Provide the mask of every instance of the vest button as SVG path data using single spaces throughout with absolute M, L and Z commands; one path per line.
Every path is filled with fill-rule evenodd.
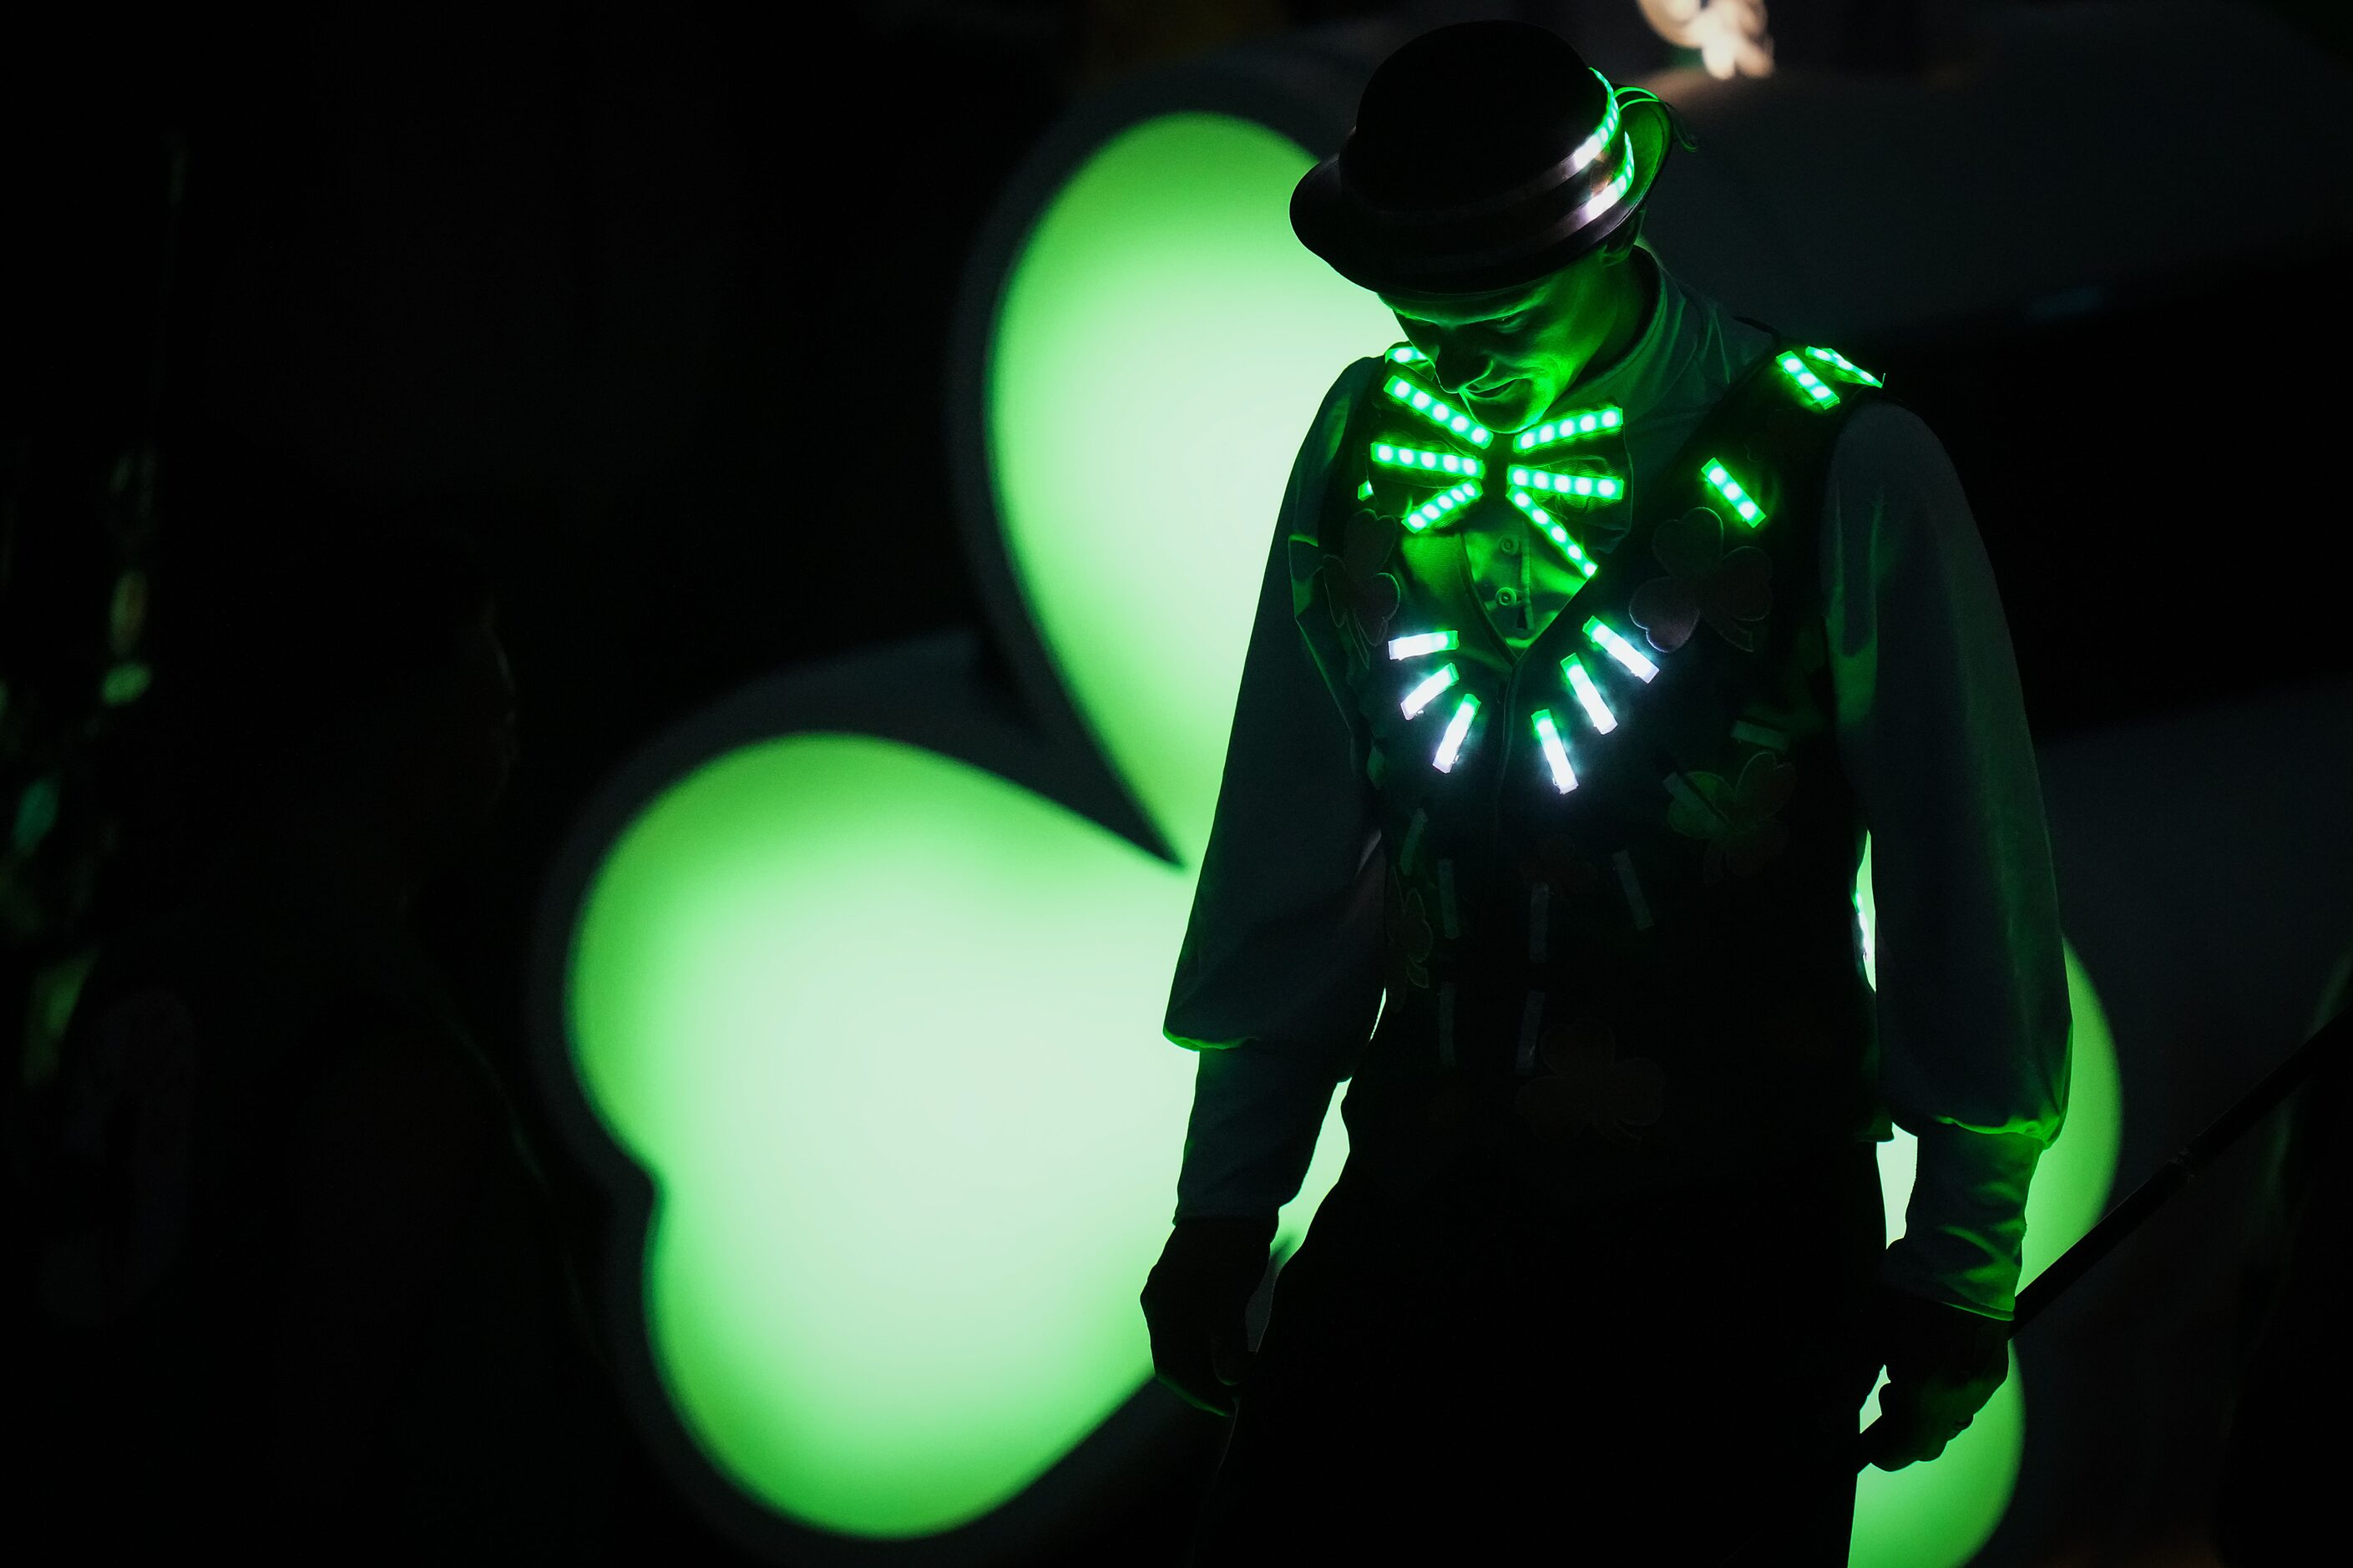
M 1510 536 L 1505 536 L 1499 542 L 1499 548 L 1504 553 L 1510 554 L 1517 552 L 1519 546 L 1517 539 Z
M 1515 595 L 1513 589 L 1507 587 L 1497 590 L 1496 602 L 1501 605 L 1510 605 L 1515 602 Z

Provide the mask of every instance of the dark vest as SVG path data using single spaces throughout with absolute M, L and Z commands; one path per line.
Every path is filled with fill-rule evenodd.
M 1386 1005 L 1343 1104 L 1354 1158 L 1384 1184 L 1409 1188 L 1467 1157 L 1501 1161 L 1530 1186 L 1568 1203 L 1733 1175 L 1888 1136 L 1854 895 L 1865 826 L 1837 753 L 1817 564 L 1820 499 L 1836 434 L 1878 384 L 1832 352 L 1781 342 L 1728 390 L 1667 467 L 1628 499 L 1617 411 L 1493 436 L 1461 416 L 1408 346 L 1394 350 L 1356 400 L 1319 529 L 1325 558 L 1307 614 L 1331 616 L 1380 810 L 1388 868 Z M 1499 508 L 1527 550 L 1556 550 L 1586 581 L 1525 651 L 1493 626 L 1468 563 L 1461 522 Z

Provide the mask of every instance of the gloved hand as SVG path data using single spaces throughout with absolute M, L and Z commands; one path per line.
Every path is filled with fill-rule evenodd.
M 1878 1287 L 1872 1315 L 1873 1350 L 1890 1378 L 1880 1395 L 1880 1419 L 1874 1424 L 1865 1455 L 1869 1462 L 1889 1471 L 1939 1457 L 1947 1443 L 1968 1426 L 2007 1376 L 2010 1324 L 1883 1284 Z
M 1177 1222 L 1141 1295 L 1157 1378 L 1196 1408 L 1230 1418 L 1250 1362 L 1246 1313 L 1249 1301 L 1262 1280 L 1278 1221 L 1270 1218 L 1194 1218 Z

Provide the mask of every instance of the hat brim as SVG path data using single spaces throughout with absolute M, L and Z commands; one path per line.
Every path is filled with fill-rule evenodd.
M 1634 149 L 1635 178 L 1623 197 L 1596 217 L 1565 234 L 1540 234 L 1500 257 L 1478 259 L 1438 272 L 1407 266 L 1395 255 L 1382 224 L 1346 187 L 1337 153 L 1318 163 L 1295 187 L 1290 211 L 1298 239 L 1348 280 L 1375 292 L 1404 300 L 1436 300 L 1512 290 L 1549 276 L 1599 247 L 1641 208 L 1674 144 L 1692 145 L 1672 109 L 1645 89 L 1621 86 L 1615 89 L 1622 121 Z

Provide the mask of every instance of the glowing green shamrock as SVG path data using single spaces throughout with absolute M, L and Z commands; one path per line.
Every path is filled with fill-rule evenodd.
M 1165 1236 L 1190 1096 L 1194 1059 L 1159 1037 L 1159 1017 L 1214 806 L 1236 687 L 1275 510 L 1304 421 L 1340 367 L 1394 341 L 1393 319 L 1295 244 L 1283 216 L 1308 154 L 1264 127 L 1220 115 L 1178 112 L 1134 125 L 1098 149 L 1041 214 L 1000 303 L 987 365 L 986 437 L 1004 553 L 1021 596 L 1002 633 L 1037 640 L 1119 783 L 1177 858 L 1174 866 L 1001 773 L 913 744 L 818 725 L 683 763 L 614 837 L 573 921 L 565 1004 L 574 1062 L 588 1103 L 656 1188 L 643 1279 L 649 1342 L 677 1418 L 712 1468 L 776 1514 L 851 1537 L 921 1537 L 987 1517 L 1135 1398 L 1155 1396 L 1136 1291 Z M 1862 1479 L 1855 1561 L 1936 1567 L 1963 1561 L 2007 1506 L 2021 1436 L 2016 1378 L 1939 1462 Z M 2070 956 L 2077 1027 L 2074 1116 L 2032 1191 L 2028 1276 L 2089 1226 L 2114 1159 L 2116 1080 L 2096 1002 Z M 1336 1098 L 1302 1194 L 1285 1212 L 1277 1253 L 1294 1249 L 1346 1152 Z M 934 683 L 892 700 L 986 728 L 966 693 Z M 1901 1229 L 1912 1140 L 1882 1145 L 1892 1228 Z

